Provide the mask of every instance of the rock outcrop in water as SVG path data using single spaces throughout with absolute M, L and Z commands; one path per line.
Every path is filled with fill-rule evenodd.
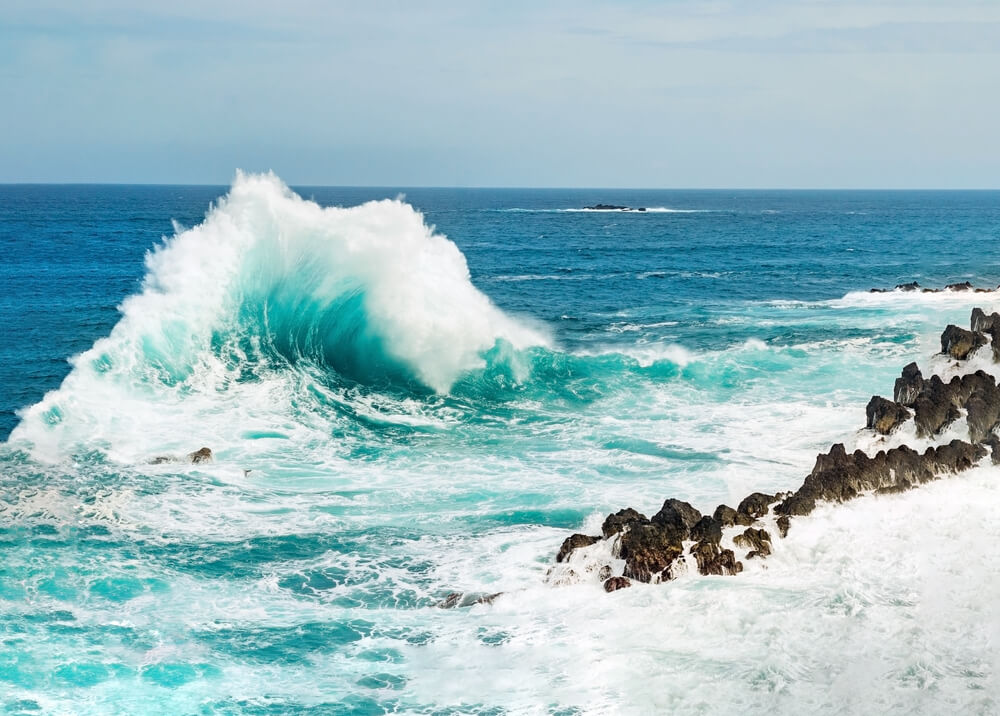
M 1000 389 L 994 377 L 982 370 L 952 377 L 947 383 L 938 374 L 925 379 L 916 363 L 910 363 L 895 382 L 892 400 L 874 395 L 866 407 L 867 428 L 880 437 L 894 435 L 913 420 L 912 434 L 921 439 L 933 439 L 964 417 L 969 440 L 952 439 L 919 451 L 903 444 L 870 455 L 861 449 L 849 453 L 841 442 L 816 458 L 815 466 L 795 492 L 772 495 L 754 491 L 735 508 L 720 504 L 709 517 L 685 501 L 669 498 L 651 519 L 631 507 L 607 516 L 599 536 L 575 534 L 565 540 L 556 558 L 557 562 L 591 563 L 585 571 L 596 571 L 607 592 L 630 586 L 632 580 L 650 583 L 669 581 L 691 569 L 705 575 L 735 575 L 744 570 L 744 561 L 765 559 L 772 553 L 775 539 L 787 537 L 793 520 L 811 514 L 819 504 L 844 502 L 866 494 L 892 494 L 912 489 L 927 482 L 970 469 L 991 454 L 994 464 L 1000 464 Z M 942 353 L 955 360 L 958 367 L 988 342 L 992 342 L 994 360 L 1000 363 L 1000 313 L 987 314 L 979 308 L 972 311 L 970 331 L 950 324 L 941 337 Z M 948 286 L 952 290 L 971 290 L 969 283 Z M 916 283 L 896 288 L 916 291 Z M 598 568 L 594 560 L 607 562 Z
M 943 289 L 921 287 L 918 282 L 914 281 L 896 285 L 893 289 L 871 288 L 869 293 L 888 293 L 892 291 L 934 293 L 938 293 L 944 290 L 956 292 L 971 291 L 978 293 L 989 293 L 1000 289 L 1000 286 L 995 289 L 991 288 L 975 287 L 968 281 L 950 284 L 946 285 Z
M 149 461 L 152 464 L 160 464 L 169 463 L 188 462 L 194 464 L 209 462 L 213 462 L 213 454 L 210 448 L 203 447 L 193 452 L 188 454 L 183 458 L 171 456 L 158 456 Z
M 598 211 L 622 211 L 626 212 L 630 211 L 645 212 L 647 208 L 641 207 L 634 208 L 622 205 L 600 204 L 584 207 L 585 210 Z

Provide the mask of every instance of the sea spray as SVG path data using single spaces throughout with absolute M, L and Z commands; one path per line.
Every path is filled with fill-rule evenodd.
M 208 400 L 249 376 L 261 376 L 303 361 L 359 384 L 403 383 L 445 393 L 462 374 L 486 366 L 485 354 L 500 342 L 514 351 L 549 342 L 543 331 L 507 316 L 471 283 L 465 258 L 452 242 L 435 232 L 412 207 L 399 200 L 382 200 L 350 208 L 322 207 L 295 194 L 273 175 L 238 174 L 230 192 L 210 209 L 203 223 L 167 239 L 149 254 L 142 292 L 126 299 L 121 307 L 122 317 L 109 336 L 73 360 L 74 368 L 60 389 L 26 411 L 11 440 L 33 443 L 37 454 L 53 457 L 84 442 L 136 459 L 119 437 L 144 432 L 167 440 L 198 425 L 163 422 L 161 412 L 148 410 L 149 404 Z

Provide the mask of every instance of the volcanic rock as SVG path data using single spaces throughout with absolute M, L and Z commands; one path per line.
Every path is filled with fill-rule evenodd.
M 669 530 L 678 532 L 683 538 L 687 538 L 691 529 L 702 517 L 701 513 L 687 502 L 671 498 L 665 501 L 660 511 L 652 517 L 651 522 Z
M 631 508 L 626 508 L 607 517 L 602 526 L 602 533 L 606 539 L 638 523 L 648 523 L 649 521 L 646 516 Z
M 910 411 L 899 403 L 877 396 L 873 396 L 868 404 L 866 409 L 867 423 L 867 428 L 874 429 L 878 434 L 889 435 L 903 423 L 911 417 Z
M 564 540 L 556 557 L 556 562 L 562 562 L 567 559 L 572 551 L 578 548 L 589 546 L 601 540 L 600 536 L 590 536 L 582 534 L 574 534 Z
M 778 499 L 774 496 L 759 492 L 755 492 L 746 497 L 740 503 L 737 509 L 737 513 L 750 518 L 751 522 L 766 515 L 770 504 L 774 503 Z
M 912 406 L 918 396 L 923 388 L 924 382 L 920 370 L 915 362 L 912 362 L 903 368 L 901 377 L 896 379 L 894 387 L 894 401 L 906 406 Z
M 634 525 L 624 533 L 616 545 L 617 556 L 626 562 L 624 572 L 625 576 L 644 582 L 649 582 L 669 568 L 674 561 L 682 554 L 682 544 L 683 536 L 673 529 L 665 529 L 659 525 L 650 523 Z
M 213 461 L 213 452 L 207 447 L 203 447 L 198 450 L 189 454 L 188 457 L 191 463 L 195 464 Z
M 690 539 L 699 542 L 705 541 L 719 543 L 722 537 L 722 523 L 709 516 L 703 516 L 692 528 L 690 532 Z
M 742 563 L 737 560 L 732 550 L 720 548 L 717 542 L 703 541 L 692 547 L 691 554 L 695 557 L 699 572 L 704 575 L 729 575 L 736 574 L 742 571 L 743 567 Z
M 967 330 L 953 324 L 949 324 L 941 335 L 941 352 L 959 360 L 965 360 L 973 351 L 986 344 L 986 339 L 983 334 Z
M 619 576 L 617 577 L 611 577 L 604 581 L 604 590 L 609 593 L 620 589 L 632 587 L 631 581 L 625 577 Z
M 759 556 L 765 557 L 771 554 L 771 540 L 770 535 L 767 531 L 760 529 L 748 528 L 742 533 L 735 536 L 733 541 L 736 546 L 750 550 L 747 556 L 748 559 Z

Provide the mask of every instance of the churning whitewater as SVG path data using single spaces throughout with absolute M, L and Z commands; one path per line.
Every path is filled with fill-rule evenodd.
M 178 233 L 148 255 L 143 292 L 124 301 L 122 318 L 109 337 L 74 359 L 74 369 L 60 390 L 29 410 L 12 439 L 32 441 L 43 456 L 65 455 L 83 445 L 98 447 L 123 460 L 141 459 L 141 450 L 159 449 L 155 440 L 198 439 L 198 410 L 214 411 L 211 403 L 239 401 L 241 381 L 286 373 L 336 375 L 336 383 L 446 392 L 462 374 L 485 367 L 484 354 L 502 343 L 513 350 L 547 343 L 543 334 L 506 316 L 471 283 L 465 258 L 455 245 L 426 226 L 420 214 L 400 200 L 384 200 L 346 209 L 323 208 L 294 194 L 273 175 L 239 175 L 228 195 L 211 209 L 202 225 Z
M 1000 573 L 997 469 L 989 460 L 901 495 L 869 495 L 799 515 L 767 559 L 747 559 L 739 576 L 703 576 L 693 569 L 671 581 L 605 593 L 596 570 L 571 574 L 554 557 L 569 534 L 599 535 L 606 515 L 629 505 L 651 516 L 672 496 L 706 513 L 754 492 L 792 492 L 834 442 L 872 454 L 904 442 L 920 449 L 969 433 L 967 410 L 932 442 L 918 435 L 912 421 L 887 437 L 865 429 L 865 406 L 873 394 L 886 394 L 907 362 L 947 378 L 959 369 L 938 351 L 945 324 L 967 325 L 971 309 L 1000 310 L 1000 293 L 868 291 L 904 283 L 998 285 L 1000 211 L 993 193 L 916 194 L 407 190 L 305 189 L 295 193 L 273 175 L 239 175 L 229 191 L 199 188 L 0 188 L 0 197 L 27 217 L 1 238 L 21 276 L 16 307 L 2 305 L 16 345 L 18 420 L 0 451 L 0 704 L 17 713 L 331 714 L 994 713 L 1000 706 Z M 32 297 L 59 295 L 77 301 L 46 334 L 33 331 Z M 961 369 L 997 372 L 985 345 Z M 588 548 L 595 564 L 623 565 L 602 541 Z M 586 211 L 597 205 L 671 208 L 657 211 Z M 138 262 L 171 218 L 175 229 Z M 215 459 L 194 463 L 185 457 L 204 446 Z M 47 368 L 76 351 L 68 371 Z

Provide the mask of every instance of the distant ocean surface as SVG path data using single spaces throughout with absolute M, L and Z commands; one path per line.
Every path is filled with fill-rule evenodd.
M 687 577 L 606 594 L 596 580 L 559 587 L 544 581 L 561 541 L 573 531 L 599 533 L 602 517 L 627 505 L 653 514 L 667 496 L 688 500 L 705 513 L 754 491 L 794 490 L 829 445 L 856 439 L 870 395 L 887 395 L 905 363 L 927 364 L 946 323 L 966 325 L 972 306 L 1000 311 L 1000 293 L 868 293 L 914 280 L 929 288 L 962 281 L 993 289 L 1000 283 L 1000 193 L 287 188 L 275 176 L 239 176 L 232 187 L 0 185 L 0 670 L 0 707 L 24 714 L 548 714 L 997 713 L 1000 709 L 1000 471 L 986 467 L 897 496 L 865 498 L 804 517 L 769 559 L 734 577 Z M 647 208 L 645 212 L 579 211 L 599 203 Z M 205 445 L 215 461 L 192 465 L 179 459 Z M 472 606 L 440 607 L 456 591 Z

